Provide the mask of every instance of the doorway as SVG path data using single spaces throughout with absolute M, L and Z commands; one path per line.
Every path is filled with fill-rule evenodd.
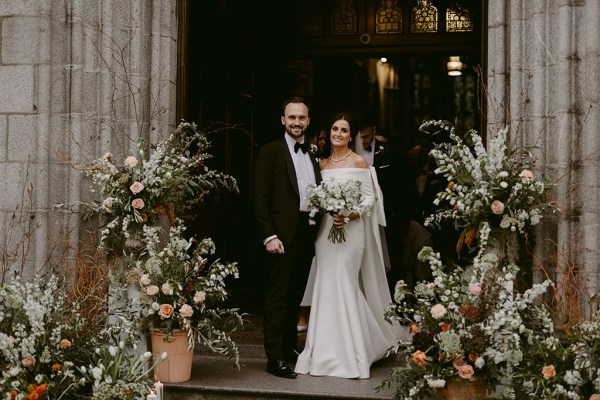
M 468 128 L 481 129 L 479 86 L 482 77 L 477 70 L 484 70 L 485 0 L 442 1 L 438 0 L 367 0 L 339 1 L 291 0 L 273 5 L 257 0 L 181 0 L 179 17 L 182 21 L 180 36 L 180 79 L 178 83 L 179 117 L 196 122 L 202 128 L 228 126 L 211 137 L 212 166 L 237 178 L 240 189 L 239 194 L 223 194 L 210 199 L 203 205 L 190 229 L 193 233 L 213 237 L 220 258 L 240 263 L 240 279 L 231 283 L 234 304 L 244 304 L 248 313 L 260 309 L 262 286 L 262 249 L 254 233 L 254 221 L 251 199 L 254 158 L 260 146 L 281 136 L 281 102 L 291 95 L 303 95 L 311 105 L 311 128 L 315 129 L 326 124 L 328 116 L 339 109 L 351 110 L 362 120 L 373 120 L 395 144 L 396 157 L 401 157 L 412 146 L 426 140 L 418 131 L 419 124 L 426 119 L 447 119 Z M 438 23 L 435 32 L 416 33 L 411 30 L 412 17 L 417 7 L 435 8 Z M 468 32 L 447 32 L 449 24 L 442 22 L 450 10 L 468 10 L 472 25 Z M 391 23 L 381 25 L 381 12 L 386 6 L 400 12 L 401 28 Z M 461 76 L 448 76 L 449 57 L 461 57 Z M 340 34 L 335 16 L 349 17 L 353 23 L 341 25 L 351 31 Z

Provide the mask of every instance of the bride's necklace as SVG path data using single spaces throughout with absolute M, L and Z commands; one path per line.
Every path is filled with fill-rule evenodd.
M 339 162 L 347 158 L 351 155 L 352 151 L 353 150 L 349 150 L 349 152 L 345 155 L 342 157 L 338 159 L 335 159 L 333 156 L 333 154 L 329 157 L 332 161 L 337 162 Z

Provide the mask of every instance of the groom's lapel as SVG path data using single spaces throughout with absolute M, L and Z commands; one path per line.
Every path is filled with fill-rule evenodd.
M 296 173 L 293 161 L 285 138 L 280 139 L 281 150 L 283 153 L 288 172 L 289 177 L 292 185 L 297 195 L 299 195 L 298 182 Z
M 315 153 L 309 152 L 309 154 L 311 161 L 313 165 L 316 181 L 316 182 L 318 185 L 321 181 L 322 180 L 320 172 L 320 167 L 319 163 L 314 154 Z

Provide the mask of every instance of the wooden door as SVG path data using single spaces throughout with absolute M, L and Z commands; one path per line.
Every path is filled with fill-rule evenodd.
M 250 311 L 259 309 L 262 289 L 262 250 L 254 233 L 254 219 L 251 204 L 254 158 L 259 146 L 282 135 L 280 102 L 291 94 L 303 94 L 312 105 L 312 126 L 323 125 L 333 108 L 347 108 L 363 116 L 374 116 L 405 149 L 416 143 L 419 120 L 430 118 L 451 118 L 457 114 L 455 96 L 458 81 L 463 88 L 479 78 L 472 72 L 470 78 L 450 79 L 445 70 L 449 55 L 461 56 L 471 66 L 483 64 L 486 0 L 446 0 L 292 0 L 280 2 L 267 2 L 259 0 L 183 0 L 179 3 L 180 39 L 179 49 L 178 116 L 197 123 L 204 128 L 229 126 L 211 135 L 213 166 L 236 177 L 240 187 L 240 194 L 223 193 L 208 200 L 198 212 L 198 218 L 190 227 L 194 233 L 213 237 L 221 258 L 240 263 L 241 278 L 230 285 L 235 295 L 234 304 L 242 304 Z M 415 32 L 412 26 L 415 8 L 432 6 L 437 9 L 438 24 L 434 32 Z M 473 30 L 465 32 L 449 32 L 445 17 L 449 9 L 456 6 L 469 10 Z M 394 69 L 393 78 L 375 82 L 373 72 L 384 55 Z M 477 110 L 471 110 L 476 101 L 467 107 L 477 120 L 470 122 L 479 128 L 480 118 Z M 402 15 L 400 25 L 393 18 L 397 10 Z M 383 14 L 387 6 L 392 12 Z

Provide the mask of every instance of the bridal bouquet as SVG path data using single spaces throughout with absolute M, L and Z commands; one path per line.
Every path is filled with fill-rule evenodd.
M 363 197 L 360 191 L 361 186 L 361 182 L 356 180 L 335 180 L 331 178 L 318 185 L 313 184 L 309 184 L 308 189 L 309 195 L 307 199 L 307 203 L 309 210 L 310 224 L 316 223 L 313 218 L 320 212 L 333 214 L 335 213 L 347 217 L 354 211 L 360 213 L 368 209 L 372 204 L 367 204 L 363 203 Z M 328 239 L 333 243 L 340 243 L 345 242 L 347 235 L 343 226 L 337 226 L 333 225 L 329 232 Z

